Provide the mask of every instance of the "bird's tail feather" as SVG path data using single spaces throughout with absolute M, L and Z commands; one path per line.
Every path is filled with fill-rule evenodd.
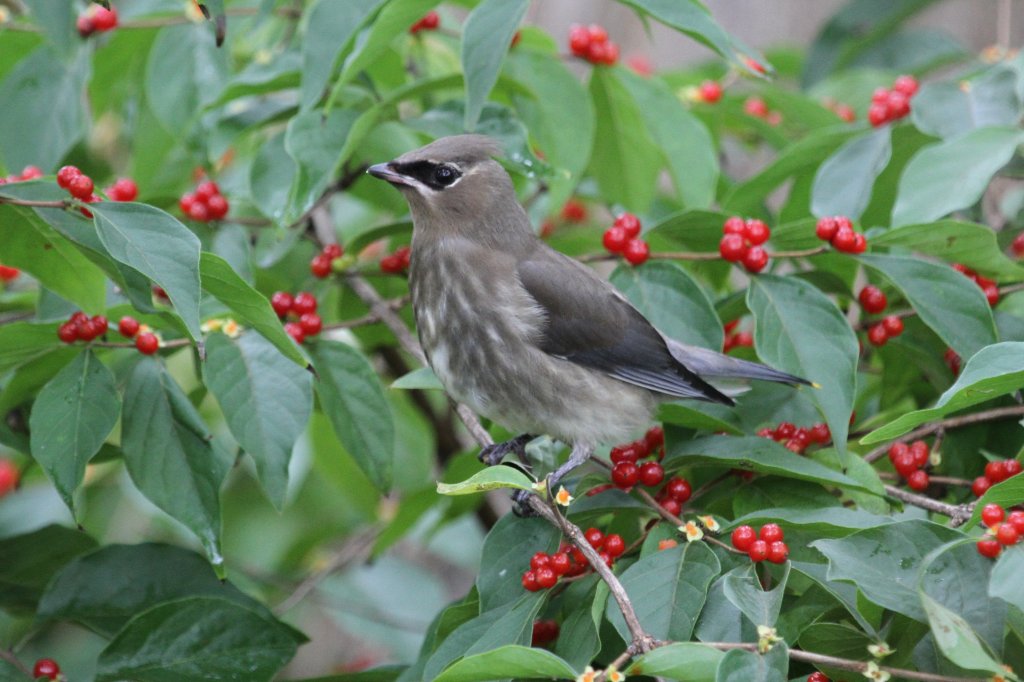
M 669 350 L 673 357 L 693 372 L 706 379 L 713 380 L 717 378 L 728 379 L 755 379 L 797 385 L 797 384 L 812 385 L 809 381 L 785 372 L 757 363 L 736 358 L 711 350 L 681 343 L 666 337 L 665 340 Z

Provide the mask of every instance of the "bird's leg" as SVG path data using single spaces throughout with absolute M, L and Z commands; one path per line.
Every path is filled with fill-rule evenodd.
M 558 485 L 562 478 L 571 471 L 586 462 L 592 455 L 594 450 L 593 446 L 574 443 L 572 449 L 566 462 L 559 467 L 547 477 L 547 481 L 549 494 L 554 495 L 557 491 Z
M 478 459 L 489 466 L 492 466 L 500 463 L 504 456 L 510 453 L 514 453 L 523 464 L 529 466 L 526 456 L 525 448 L 528 443 L 537 437 L 530 434 L 521 434 L 505 442 L 492 444 L 484 447 L 478 455 Z

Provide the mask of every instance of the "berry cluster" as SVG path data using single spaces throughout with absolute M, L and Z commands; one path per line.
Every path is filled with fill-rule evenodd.
M 727 353 L 734 348 L 741 347 L 752 347 L 754 343 L 753 334 L 748 331 L 734 331 L 738 325 L 739 320 L 734 320 L 724 325 L 724 331 L 723 352 Z
M 929 463 L 930 449 L 924 441 L 918 440 L 908 445 L 901 442 L 896 442 L 889 448 L 888 456 L 896 471 L 907 483 L 910 488 L 917 491 L 923 491 L 927 489 L 930 482 L 928 474 L 923 468 Z
M 41 658 L 36 661 L 33 668 L 33 677 L 37 679 L 43 677 L 53 680 L 57 680 L 60 675 L 60 668 L 55 660 L 47 658 Z
M 795 453 L 802 454 L 811 444 L 827 444 L 831 439 L 830 429 L 826 423 L 817 423 L 810 427 L 797 427 L 791 422 L 781 422 L 773 429 L 767 427 L 761 429 L 757 432 L 758 436 L 771 439 L 784 444 L 786 448 Z
M 5 177 L 0 177 L 0 185 L 4 184 L 21 182 L 35 179 L 43 176 L 42 170 L 36 166 L 30 165 L 25 167 L 19 175 L 9 175 Z
M 999 301 L 1000 295 L 997 283 L 993 280 L 980 275 L 972 269 L 959 263 L 955 263 L 951 266 L 956 270 L 972 280 L 981 288 L 990 306 L 994 306 Z
M 780 124 L 782 120 L 782 112 L 770 110 L 766 102 L 761 97 L 753 96 L 744 101 L 744 112 L 752 117 L 764 119 L 768 123 L 773 126 Z
M 409 33 L 414 35 L 424 30 L 437 30 L 440 24 L 440 15 L 435 11 L 431 10 L 409 28 Z
M 380 268 L 382 272 L 389 274 L 401 274 L 408 270 L 410 263 L 411 251 L 409 246 L 401 246 L 392 253 L 384 256 L 380 262 Z
M 140 324 L 137 320 L 129 316 L 123 316 L 118 324 L 118 331 L 123 337 L 131 339 L 134 338 L 136 348 L 144 355 L 152 355 L 158 351 L 160 344 L 160 339 L 145 326 Z
M 0 459 L 0 497 L 4 496 L 16 488 L 20 479 L 20 471 L 13 461 L 6 459 Z
M 770 229 L 763 221 L 755 219 L 744 219 L 737 216 L 732 216 L 723 223 L 723 236 L 719 245 L 719 252 L 722 258 L 730 262 L 741 262 L 746 270 L 753 273 L 760 272 L 767 265 L 769 258 L 767 253 L 762 246 L 770 237 Z
M 864 235 L 855 231 L 849 218 L 842 216 L 823 217 L 816 223 L 816 234 L 821 240 L 830 242 L 837 251 L 856 254 L 863 253 L 867 247 L 867 241 Z
M 676 517 L 680 516 L 682 509 L 682 505 L 686 503 L 690 498 L 692 494 L 692 488 L 688 480 L 679 476 L 675 476 L 667 481 L 656 498 L 657 503 L 666 511 Z
M 784 532 L 778 524 L 770 523 L 763 525 L 757 533 L 751 526 L 743 525 L 734 529 L 731 535 L 731 542 L 734 548 L 747 553 L 753 562 L 760 562 L 766 560 L 772 563 L 781 564 L 788 560 L 789 550 L 784 541 Z
M 228 200 L 221 193 L 219 187 L 215 182 L 208 180 L 199 183 L 193 192 L 186 193 L 180 197 L 178 205 L 182 213 L 189 218 L 198 222 L 205 222 L 222 219 L 226 216 L 230 208 Z
M 891 89 L 879 87 L 874 91 L 867 114 L 868 121 L 875 128 L 891 121 L 899 120 L 910 113 L 910 100 L 916 93 L 919 87 L 916 79 L 908 75 L 900 75 L 894 82 Z
M 556 553 L 550 554 L 538 552 L 531 557 L 529 569 L 523 573 L 521 580 L 523 587 L 530 592 L 553 587 L 561 576 L 570 577 L 583 574 L 587 569 L 588 563 L 580 549 L 563 544 Z M 601 531 L 595 528 L 590 528 L 584 533 L 587 541 L 599 554 L 602 560 L 610 567 L 614 564 L 614 560 L 625 551 L 625 542 L 619 534 L 604 535 Z
M 278 291 L 271 296 L 271 305 L 279 318 L 284 319 L 290 316 L 296 319 L 285 323 L 284 328 L 296 343 L 302 344 L 308 336 L 317 336 L 321 331 L 323 326 L 321 317 L 316 313 L 318 304 L 316 297 L 310 292 L 301 292 L 293 296 L 289 292 Z
M 1010 246 L 1012 252 L 1016 258 L 1024 258 L 1024 231 L 1015 237 Z
M 977 552 L 988 558 L 995 558 L 1002 552 L 1002 547 L 1016 545 L 1024 534 L 1024 511 L 1014 509 L 1007 517 L 1005 509 L 997 504 L 986 504 L 983 509 L 981 516 L 983 524 L 989 528 L 984 538 L 977 542 Z
M 57 332 L 58 336 L 63 343 L 70 344 L 80 340 L 87 342 L 91 341 L 106 334 L 109 325 L 108 320 L 105 316 L 101 315 L 90 317 L 80 310 L 71 315 L 67 321 L 60 325 Z
M 106 195 L 113 201 L 118 202 L 130 202 L 135 200 L 138 195 L 138 186 L 134 181 L 128 178 L 119 178 L 115 183 L 104 190 Z
M 574 56 L 580 57 L 593 64 L 600 64 L 613 65 L 617 62 L 619 55 L 619 48 L 618 44 L 608 39 L 608 33 L 604 28 L 595 24 L 588 26 L 574 25 L 570 28 L 569 41 L 570 50 Z
M 105 32 L 114 29 L 118 24 L 118 16 L 116 10 L 113 6 L 109 9 L 95 4 L 90 4 L 87 10 L 77 18 L 76 27 L 79 34 L 82 38 L 86 38 L 96 32 Z
M 881 321 L 870 326 L 867 331 L 867 338 L 872 345 L 880 347 L 886 343 L 888 339 L 900 336 L 904 330 L 904 324 L 901 318 L 896 315 L 889 315 L 884 317 Z
M 547 619 L 545 620 L 535 620 L 533 624 L 531 646 L 536 647 L 541 647 L 556 641 L 561 630 L 556 620 Z
M 705 80 L 697 87 L 694 93 L 694 97 L 697 101 L 709 104 L 714 104 L 721 100 L 723 93 L 723 88 L 719 82 L 712 80 Z
M 94 182 L 89 176 L 84 174 L 76 166 L 69 165 L 61 167 L 56 176 L 57 184 L 62 188 L 68 191 L 71 196 L 86 203 L 96 203 L 103 200 L 94 193 Z M 81 214 L 88 218 L 92 218 L 92 213 L 82 207 Z
M 1013 459 L 991 461 L 986 464 L 984 470 L 984 475 L 976 478 L 972 483 L 972 491 L 977 497 L 981 497 L 991 486 L 1006 480 L 1021 473 L 1022 466 L 1020 461 Z
M 609 252 L 623 255 L 626 260 L 633 265 L 639 265 L 647 261 L 650 255 L 649 245 L 639 237 L 641 230 L 641 221 L 632 213 L 623 213 L 616 218 L 612 226 L 605 231 L 602 240 L 604 246 Z
M 20 270 L 17 268 L 0 264 L 0 282 L 9 282 L 17 278 L 20 274 Z
M 664 455 L 664 434 L 661 427 L 655 426 L 648 430 L 644 437 L 634 442 L 617 446 L 610 451 L 610 458 L 613 464 L 611 479 L 614 485 L 621 489 L 628 490 L 639 483 L 648 487 L 655 487 L 661 484 L 664 479 L 664 470 L 659 461 Z M 638 460 L 651 456 L 657 458 L 639 465 Z
M 338 244 L 326 244 L 320 253 L 313 257 L 310 263 L 310 271 L 313 276 L 321 279 L 329 276 L 333 269 L 333 260 L 341 257 L 343 253 L 342 247 Z

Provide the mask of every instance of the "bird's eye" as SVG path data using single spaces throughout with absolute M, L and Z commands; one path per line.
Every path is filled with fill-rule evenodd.
M 435 183 L 441 186 L 450 186 L 459 176 L 458 171 L 450 166 L 446 165 L 438 165 L 433 172 L 433 179 Z

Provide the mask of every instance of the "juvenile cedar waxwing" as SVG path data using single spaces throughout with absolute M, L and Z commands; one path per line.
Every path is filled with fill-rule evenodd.
M 809 382 L 762 365 L 668 340 L 616 289 L 584 265 L 550 248 L 535 235 L 526 213 L 516 198 L 510 176 L 494 158 L 501 153 L 495 141 L 482 135 L 460 135 L 440 139 L 389 162 L 371 166 L 367 172 L 399 188 L 410 206 L 414 227 L 411 252 L 410 285 L 419 339 L 432 369 L 450 396 L 523 436 L 484 449 L 480 459 L 495 465 L 507 452 L 521 453 L 533 434 L 546 434 L 573 446 L 568 460 L 547 479 L 552 491 L 565 474 L 588 459 L 597 445 L 625 442 L 649 425 L 659 402 L 689 397 L 733 406 L 733 400 L 699 375 L 714 379 L 758 379 L 793 384 Z

